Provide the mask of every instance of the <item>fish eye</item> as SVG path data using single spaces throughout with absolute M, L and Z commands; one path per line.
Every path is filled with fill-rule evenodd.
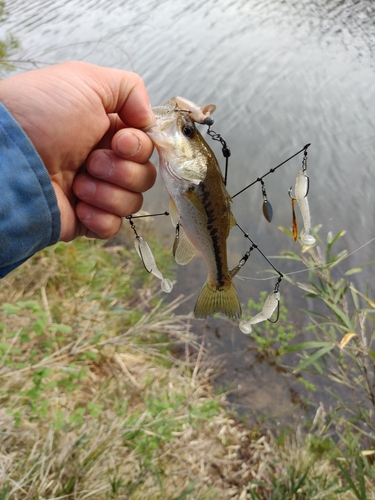
M 184 125 L 182 128 L 182 133 L 187 137 L 191 138 L 194 134 L 194 127 L 190 125 Z

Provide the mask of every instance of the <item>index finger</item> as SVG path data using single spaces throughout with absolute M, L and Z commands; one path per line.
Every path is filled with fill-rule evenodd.
M 107 68 L 90 65 L 89 64 L 93 86 L 100 98 L 107 113 L 117 113 L 125 124 L 132 127 L 141 129 L 152 125 L 155 121 L 146 87 L 141 77 L 135 73 L 111 68 Z

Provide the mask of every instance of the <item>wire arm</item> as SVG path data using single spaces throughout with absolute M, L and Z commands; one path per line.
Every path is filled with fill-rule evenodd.
M 169 215 L 169 212 L 165 211 L 166 212 L 152 214 L 138 215 L 129 215 L 124 218 L 130 221 L 133 219 L 145 218 L 149 217 L 160 216 L 162 215 L 167 216 Z
M 251 251 L 254 249 L 258 250 L 258 251 L 263 257 L 267 262 L 279 276 L 279 278 L 277 284 L 277 292 L 280 283 L 282 279 L 284 276 L 272 263 L 267 257 L 261 250 L 255 242 L 250 238 L 249 234 L 245 232 L 241 226 L 237 223 L 236 224 L 236 225 L 240 230 L 243 234 L 245 238 L 249 240 L 251 242 L 252 246 L 250 250 Z M 243 259 L 245 259 L 245 263 L 248 257 L 247 252 L 244 256 Z
M 306 153 L 308 148 L 311 144 L 312 143 L 307 143 L 303 148 L 275 167 L 270 169 L 267 173 L 260 177 L 259 177 L 254 181 L 241 190 L 231 197 L 233 201 L 233 199 L 258 182 L 261 182 L 264 178 L 270 174 L 275 172 L 276 170 L 289 161 L 299 154 L 304 151 Z

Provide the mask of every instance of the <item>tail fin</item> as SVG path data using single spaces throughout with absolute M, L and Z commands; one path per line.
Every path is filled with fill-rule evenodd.
M 195 305 L 194 312 L 194 317 L 203 319 L 215 313 L 221 313 L 232 319 L 238 319 L 241 315 L 241 306 L 237 295 L 236 288 L 231 280 L 228 284 L 223 287 L 218 288 L 210 285 L 206 282 L 202 289 Z

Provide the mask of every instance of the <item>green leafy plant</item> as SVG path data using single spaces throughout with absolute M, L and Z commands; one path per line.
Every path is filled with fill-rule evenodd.
M 249 335 L 253 340 L 260 355 L 266 359 L 279 362 L 282 356 L 286 353 L 291 342 L 295 338 L 296 334 L 293 325 L 289 323 L 288 312 L 285 306 L 282 297 L 280 300 L 278 315 L 278 321 L 274 323 L 270 321 L 263 322 L 252 326 L 252 331 Z M 247 308 L 244 312 L 244 319 L 250 318 L 261 311 L 265 300 L 267 296 L 267 292 L 261 292 L 258 301 L 250 299 L 248 303 Z
M 335 235 L 328 233 L 325 243 L 318 236 L 316 227 L 317 246 L 311 247 L 303 247 L 301 254 L 286 251 L 282 257 L 300 262 L 307 268 L 308 278 L 305 282 L 289 280 L 306 293 L 306 297 L 314 299 L 316 306 L 313 310 L 305 310 L 311 320 L 306 329 L 314 339 L 286 347 L 287 353 L 298 353 L 300 359 L 298 364 L 294 369 L 294 373 L 316 375 L 326 380 L 324 385 L 331 402 L 330 408 L 320 432 L 334 432 L 338 441 L 337 445 L 348 458 L 336 457 L 333 462 L 340 472 L 345 485 L 336 492 L 341 493 L 349 490 L 360 500 L 370 498 L 367 493 L 369 484 L 373 484 L 375 469 L 374 463 L 368 460 L 366 454 L 372 460 L 373 450 L 375 442 L 375 330 L 373 326 L 375 319 L 375 302 L 369 296 L 367 288 L 363 293 L 352 280 L 352 276 L 374 263 L 370 262 L 354 268 L 345 268 L 345 259 L 349 256 L 346 250 L 334 251 L 345 232 L 341 231 Z

